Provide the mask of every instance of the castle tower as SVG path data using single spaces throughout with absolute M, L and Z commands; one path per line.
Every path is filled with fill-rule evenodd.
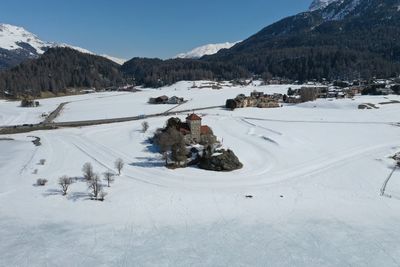
M 196 142 L 200 142 L 201 132 L 202 119 L 197 115 L 193 113 L 186 118 L 186 122 L 188 125 L 191 132 L 191 137 L 192 141 Z

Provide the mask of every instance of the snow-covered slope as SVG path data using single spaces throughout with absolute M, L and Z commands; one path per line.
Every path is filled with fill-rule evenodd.
M 230 43 L 230 42 L 215 44 L 210 44 L 198 47 L 186 53 L 182 53 L 177 55 L 176 58 L 201 58 L 202 56 L 216 54 L 219 50 L 224 49 L 228 49 L 232 47 L 236 44 L 240 42 L 239 40 L 238 42 Z
M 37 54 L 41 54 L 45 52 L 46 48 L 53 45 L 53 44 L 40 40 L 37 36 L 29 32 L 23 28 L 17 26 L 6 24 L 0 24 L 0 47 L 6 50 L 29 49 L 26 45 L 28 44 L 31 47 L 32 51 L 31 50 L 32 55 Z
M 334 2 L 340 1 L 342 0 L 314 0 L 310 6 L 309 10 L 312 11 L 313 11 L 325 8 L 326 7 L 330 4 Z
M 0 66 L 7 67 L 15 65 L 29 58 L 35 58 L 44 53 L 47 49 L 55 47 L 68 47 L 83 53 L 94 54 L 94 53 L 86 49 L 79 47 L 63 43 L 50 42 L 41 40 L 38 36 L 28 31 L 22 27 L 6 24 L 0 24 Z M 102 56 L 111 60 L 122 65 L 125 60 L 109 56 L 103 55 Z
M 172 170 L 164 167 L 164 161 L 147 139 L 159 128 L 163 127 L 168 117 L 147 118 L 150 129 L 144 134 L 140 121 L 76 128 L 66 128 L 7 136 L 15 140 L 0 139 L 0 266 L 284 266 L 400 266 L 399 224 L 400 218 L 400 170 L 392 172 L 395 162 L 389 157 L 400 151 L 400 128 L 390 122 L 399 122 L 399 103 L 378 105 L 391 100 L 399 100 L 399 96 L 358 96 L 354 99 L 323 99 L 313 102 L 273 109 L 244 108 L 233 111 L 214 109 L 201 111 L 204 124 L 209 125 L 224 145 L 234 151 L 244 165 L 243 169 L 231 173 L 202 171 L 198 167 Z M 281 93 L 291 85 L 231 87 L 227 85 L 220 90 L 205 88 L 192 88 L 192 82 L 183 82 L 158 90 L 146 89 L 138 93 L 105 93 L 40 101 L 43 107 L 54 104 L 47 101 L 71 101 L 65 108 L 60 118 L 84 119 L 87 115 L 109 117 L 124 115 L 159 113 L 162 106 L 146 104 L 148 96 L 175 95 L 186 97 L 189 101 L 179 108 L 186 109 L 223 102 L 238 92 L 249 94 L 253 89 Z M 91 201 L 81 170 L 85 162 L 93 163 L 94 171 L 101 173 L 114 169 L 113 164 L 118 157 L 126 163 L 121 174 L 109 188 L 103 180 L 104 189 L 108 194 L 104 202 Z M 66 197 L 61 194 L 58 179 L 62 174 L 75 178 Z M 358 110 L 357 103 L 375 103 L 380 109 Z M 389 175 L 393 176 L 387 184 L 387 197 L 380 196 L 380 189 Z M 34 185 L 37 178 L 48 179 L 48 185 L 41 187 Z M 28 135 L 40 137 L 41 145 L 36 147 Z M 16 107 L 0 102 L 12 114 Z M 176 115 L 185 120 L 186 115 Z

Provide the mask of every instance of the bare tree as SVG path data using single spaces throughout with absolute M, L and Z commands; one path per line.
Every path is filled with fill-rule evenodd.
M 167 131 L 157 133 L 155 137 L 156 139 L 156 143 L 159 147 L 160 148 L 160 152 L 162 153 L 167 165 L 168 165 L 168 151 L 171 151 L 173 147 L 182 144 L 184 141 L 183 136 L 179 131 L 178 132 L 174 126 L 170 126 Z M 174 121 L 170 119 L 167 124 L 172 124 Z
M 63 195 L 66 195 L 69 187 L 73 182 L 72 178 L 71 178 L 67 176 L 63 176 L 59 178 L 59 184 L 62 190 Z
M 111 186 L 109 185 L 115 181 L 114 177 L 114 173 L 110 171 L 108 171 L 103 174 L 104 175 L 104 179 L 107 183 L 108 187 L 109 187 Z
M 119 159 L 116 160 L 114 164 L 116 169 L 117 169 L 118 173 L 118 175 L 121 175 L 121 172 L 124 167 L 124 162 L 123 160 L 119 158 Z
M 91 163 L 85 163 L 82 168 L 83 175 L 86 180 L 88 181 L 92 179 L 94 175 L 93 167 Z
M 93 199 L 97 200 L 100 192 L 102 192 L 102 187 L 103 187 L 101 183 L 100 177 L 99 175 L 95 173 L 91 179 L 87 181 L 88 187 L 88 188 L 91 192 L 92 198 Z
M 182 141 L 178 143 L 173 145 L 171 151 L 171 155 L 173 161 L 174 159 L 175 164 L 177 167 L 186 166 L 187 156 L 187 150 L 185 144 L 183 140 L 180 140 Z
M 149 123 L 147 121 L 143 121 L 145 122 L 142 122 L 142 131 L 143 133 L 147 132 L 147 131 L 149 128 Z

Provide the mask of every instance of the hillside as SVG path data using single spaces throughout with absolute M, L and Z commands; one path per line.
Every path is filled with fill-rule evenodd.
M 230 49 L 222 51 L 216 55 L 204 59 L 210 61 L 228 62 L 242 66 L 253 73 L 263 75 L 267 77 L 278 76 L 301 80 L 326 78 L 331 79 L 341 78 L 346 79 L 375 76 L 384 77 L 392 76 L 400 72 L 400 47 L 399 43 L 400 31 L 400 12 L 398 12 L 399 0 L 362 0 L 358 1 L 346 0 L 332 3 L 326 7 L 315 11 L 302 13 L 282 20 L 265 28 L 253 36 Z
M 193 64 L 201 67 L 196 70 L 199 75 L 185 76 L 185 79 L 206 79 L 218 77 L 226 78 L 230 77 L 239 78 L 247 77 L 251 74 L 261 76 L 266 79 L 276 76 L 302 81 L 313 79 L 347 79 L 370 78 L 374 76 L 383 78 L 397 76 L 400 72 L 400 16 L 398 0 L 356 0 L 328 1 L 316 0 L 311 6 L 309 11 L 285 18 L 263 29 L 256 34 L 228 49 L 224 49 L 213 55 L 205 56 L 197 61 L 181 61 L 177 60 L 157 61 L 156 66 L 168 65 L 168 67 L 152 69 L 151 75 L 143 73 L 136 73 L 137 80 L 152 80 L 155 85 L 154 77 L 165 82 L 181 80 L 182 75 L 177 75 L 177 65 L 180 72 L 192 72 Z M 241 69 L 241 73 L 236 71 L 228 73 L 230 67 L 226 68 L 223 76 L 219 75 L 210 75 L 209 63 L 219 66 L 234 66 Z M 131 61 L 128 65 L 124 65 L 123 70 L 136 69 L 143 63 L 138 61 Z
M 141 58 L 135 58 L 122 65 L 121 70 L 127 78 L 131 79 L 134 78 L 137 84 L 145 85 L 147 87 L 159 87 L 165 85 L 169 85 L 182 80 L 230 80 L 239 77 L 250 77 L 250 73 L 242 67 L 226 62 L 211 62 L 193 59 L 175 59 L 165 60 Z
M 24 92 L 28 92 L 33 95 L 40 95 L 40 91 L 49 91 L 56 94 L 64 91 L 68 88 L 92 88 L 90 87 L 102 88 L 124 84 L 124 80 L 119 71 L 119 65 L 109 60 L 102 57 L 84 53 L 78 51 L 70 48 L 51 48 L 38 59 L 27 61 L 7 71 L 0 72 L 0 88 L 2 88 L 1 95 L 8 93 L 14 96 L 17 96 Z

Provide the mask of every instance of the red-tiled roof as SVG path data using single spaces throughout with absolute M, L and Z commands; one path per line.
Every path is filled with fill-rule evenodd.
M 210 134 L 212 132 L 210 128 L 208 126 L 204 125 L 205 126 L 201 126 L 201 134 Z
M 185 119 L 188 120 L 193 121 L 198 120 L 202 120 L 199 116 L 194 113 L 190 115 Z

